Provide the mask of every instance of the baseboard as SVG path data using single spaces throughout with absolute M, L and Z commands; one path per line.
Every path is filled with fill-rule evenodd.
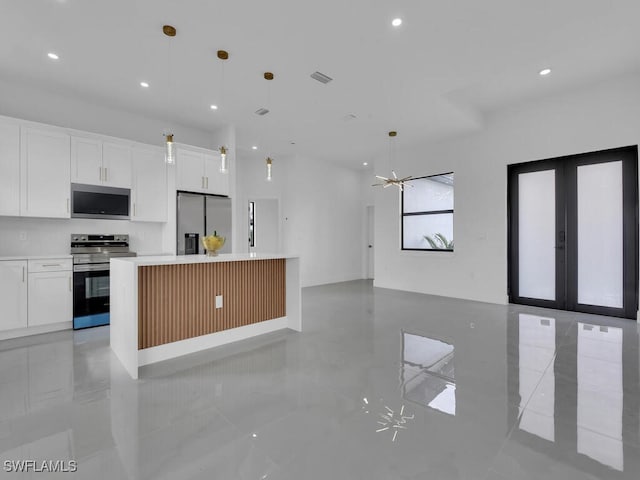
M 28 336 L 46 333 L 63 330 L 72 329 L 72 321 L 67 322 L 63 322 L 52 324 L 23 328 L 16 329 L 0 332 L 0 340 L 4 340 Z

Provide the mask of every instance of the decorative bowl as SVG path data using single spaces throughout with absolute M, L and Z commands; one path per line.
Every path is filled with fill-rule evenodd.
M 204 247 L 208 256 L 217 256 L 217 251 L 223 247 L 225 243 L 225 238 L 214 234 L 215 235 L 204 236 L 201 240 Z

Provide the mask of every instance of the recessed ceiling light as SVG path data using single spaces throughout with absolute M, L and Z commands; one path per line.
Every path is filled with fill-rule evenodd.
M 47 54 L 48 57 L 53 60 L 58 60 L 59 58 L 60 57 L 56 54 L 52 52 L 51 52 Z
M 217 110 L 218 108 L 218 106 L 213 104 L 209 106 L 211 107 L 210 108 L 213 110 Z
M 253 151 L 254 150 L 257 150 L 259 148 L 256 146 L 252 146 Z
M 401 25 L 402 23 L 402 19 L 400 18 L 396 18 L 392 20 L 392 26 L 397 27 Z
M 149 87 L 149 83 L 142 81 L 144 82 L 140 82 L 140 86 L 144 88 L 148 88 Z
M 368 164 L 368 162 L 363 162 L 363 166 L 367 166 Z
M 539 75 L 544 76 L 549 75 L 551 73 L 551 69 L 549 68 L 545 68 L 539 72 Z

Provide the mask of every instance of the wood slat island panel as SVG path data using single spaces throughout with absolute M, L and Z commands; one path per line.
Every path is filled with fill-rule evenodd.
M 140 266 L 138 273 L 138 348 L 143 349 L 253 324 L 286 316 L 286 281 L 285 258 L 264 260 Z M 215 295 L 223 295 L 223 308 L 215 309 Z

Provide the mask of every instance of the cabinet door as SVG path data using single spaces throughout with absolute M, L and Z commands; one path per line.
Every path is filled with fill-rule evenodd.
M 141 148 L 135 148 L 133 152 L 133 176 L 131 216 L 131 220 L 136 221 L 167 222 L 167 166 L 164 160 L 163 152 L 156 150 Z
M 179 149 L 177 157 L 177 175 L 176 186 L 178 190 L 197 192 L 206 192 L 204 176 L 203 156 L 200 152 L 195 152 Z
M 220 173 L 220 163 L 221 161 L 219 153 L 207 153 L 204 155 L 205 175 L 205 184 L 207 193 L 229 196 L 229 173 Z
M 72 271 L 56 271 L 54 272 L 30 273 L 28 276 L 29 287 L 28 304 L 28 326 L 33 326 L 51 324 L 63 322 L 70 322 L 73 320 L 72 289 Z
M 8 123 L 0 123 L 0 173 L 0 215 L 9 216 L 19 216 L 20 196 L 20 158 L 19 154 L 20 150 L 20 132 L 19 125 Z
M 27 261 L 0 261 L 0 304 L 2 307 L 2 313 L 0 316 L 0 330 L 7 330 L 27 327 Z
M 73 136 L 71 139 L 71 182 L 83 184 L 100 185 L 103 179 L 102 160 L 102 142 L 99 140 Z
M 60 131 L 30 128 L 21 128 L 21 193 L 20 212 L 22 216 L 64 218 L 70 218 L 70 136 Z
M 123 188 L 131 188 L 132 170 L 132 147 L 128 145 L 108 142 L 104 142 L 102 151 L 103 153 L 103 165 L 104 171 L 103 181 L 105 185 Z

